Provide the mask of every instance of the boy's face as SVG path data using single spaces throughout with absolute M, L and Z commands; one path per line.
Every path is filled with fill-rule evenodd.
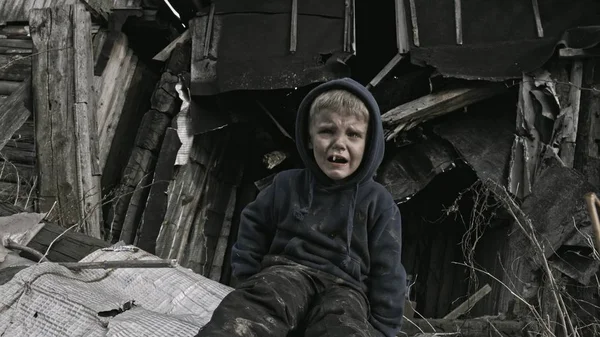
M 350 114 L 341 114 L 335 111 L 323 110 L 316 113 L 311 121 L 309 125 L 310 141 L 309 147 L 313 149 L 314 157 L 317 164 L 322 171 L 330 178 L 334 180 L 341 180 L 353 174 L 359 167 L 363 157 L 368 127 L 368 121 L 362 119 Z

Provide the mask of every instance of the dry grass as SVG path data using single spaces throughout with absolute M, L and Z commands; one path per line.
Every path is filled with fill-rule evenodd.
M 475 285 L 479 284 L 477 275 L 485 275 L 504 288 L 528 311 L 528 317 L 524 318 L 533 321 L 528 335 L 535 336 L 554 337 L 558 336 L 571 337 L 580 337 L 584 336 L 583 330 L 598 329 L 600 325 L 600 318 L 585 322 L 574 312 L 574 306 L 582 311 L 586 307 L 598 308 L 594 304 L 577 299 L 567 292 L 560 279 L 560 274 L 553 270 L 545 256 L 544 239 L 540 237 L 529 218 L 524 214 L 515 200 L 504 187 L 492 181 L 476 182 L 460 194 L 453 205 L 448 209 L 447 213 L 459 212 L 458 203 L 466 194 L 473 197 L 473 207 L 465 222 L 466 230 L 461 243 L 465 262 L 454 262 L 470 270 L 470 282 Z M 552 306 L 556 309 L 556 318 L 549 317 L 541 312 L 543 307 L 550 303 L 541 303 L 542 291 L 538 291 L 538 300 L 535 304 L 527 300 L 514 284 L 506 285 L 498 276 L 493 275 L 479 266 L 475 260 L 475 251 L 486 229 L 499 207 L 507 211 L 513 220 L 515 230 L 521 231 L 532 248 L 533 256 L 528 256 L 536 261 L 540 266 L 543 282 L 540 289 L 548 291 Z M 591 237 L 580 231 L 588 242 L 590 247 L 594 247 Z M 600 295 L 600 282 L 596 276 L 595 282 Z M 593 257 L 598 260 L 599 254 L 594 248 Z M 590 312 L 587 318 L 595 316 Z M 464 221 L 466 217 L 459 216 Z

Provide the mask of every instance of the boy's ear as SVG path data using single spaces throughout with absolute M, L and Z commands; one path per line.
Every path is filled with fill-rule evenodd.
M 313 149 L 313 145 L 311 140 L 309 139 L 308 143 L 308 147 L 309 149 Z

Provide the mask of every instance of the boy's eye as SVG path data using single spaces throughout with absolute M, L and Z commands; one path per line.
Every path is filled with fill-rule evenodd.
M 321 129 L 319 132 L 319 133 L 324 134 L 332 134 L 333 132 L 333 130 L 329 128 L 323 128 L 325 129 Z
M 362 134 L 357 132 L 351 132 L 350 134 L 349 132 L 349 137 L 354 138 L 362 138 Z

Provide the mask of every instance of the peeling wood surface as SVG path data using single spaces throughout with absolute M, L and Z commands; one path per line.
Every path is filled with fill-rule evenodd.
M 92 177 L 92 167 L 90 129 L 89 117 L 95 113 L 90 72 L 92 59 L 91 30 L 91 20 L 83 5 L 65 7 L 37 9 L 31 11 L 32 38 L 36 49 L 40 53 L 33 58 L 33 79 L 37 85 L 33 89 L 35 106 L 37 161 L 40 178 L 39 183 L 40 209 L 44 211 L 55 210 L 51 217 L 64 226 L 80 223 L 87 234 L 97 237 L 101 237 L 100 192 L 99 180 Z
M 389 140 L 395 137 L 399 132 L 408 130 L 421 123 L 491 97 L 502 92 L 506 89 L 503 84 L 492 84 L 477 87 L 467 88 L 451 89 L 431 94 L 401 105 L 388 111 L 382 115 L 382 121 L 386 129 L 391 130 L 386 133 L 386 139 Z

